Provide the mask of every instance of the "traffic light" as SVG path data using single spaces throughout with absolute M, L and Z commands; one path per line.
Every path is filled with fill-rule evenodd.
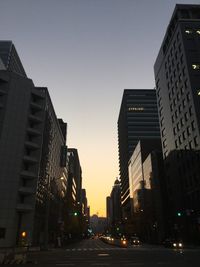
M 177 216 L 180 217 L 182 216 L 182 214 L 179 210 L 179 212 L 177 212 Z
M 79 214 L 76 212 L 74 212 L 74 216 L 77 216 Z

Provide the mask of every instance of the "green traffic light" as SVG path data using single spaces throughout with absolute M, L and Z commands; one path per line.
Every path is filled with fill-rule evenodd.
M 181 212 L 179 212 L 177 214 L 179 218 L 181 216 Z
M 79 214 L 76 212 L 74 212 L 74 216 L 77 216 Z

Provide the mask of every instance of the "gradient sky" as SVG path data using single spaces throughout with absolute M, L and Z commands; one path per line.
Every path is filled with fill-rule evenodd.
M 153 66 L 168 24 L 176 3 L 174 0 L 0 0 L 0 30 L 1 40 L 13 40 L 28 76 L 33 80 L 35 85 L 48 87 L 57 116 L 63 118 L 68 124 L 67 145 L 78 149 L 83 175 L 83 185 L 87 192 L 88 201 L 91 208 L 91 215 L 98 212 L 100 217 L 106 214 L 106 198 L 110 193 L 115 179 L 119 173 L 118 164 L 117 124 L 123 89 L 143 89 L 154 88 Z M 200 0 L 182 0 L 178 3 L 200 4 Z

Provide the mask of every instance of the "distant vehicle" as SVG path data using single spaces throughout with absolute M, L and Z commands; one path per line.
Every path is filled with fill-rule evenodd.
M 123 247 L 127 247 L 128 243 L 126 238 L 124 237 L 123 236 L 120 240 L 120 246 Z
M 163 245 L 167 248 L 177 248 L 179 249 L 183 248 L 183 242 L 181 240 L 170 238 L 168 238 L 164 240 Z
M 133 245 L 140 245 L 141 243 L 141 242 L 137 236 L 133 236 L 132 238 L 131 236 L 130 243 Z

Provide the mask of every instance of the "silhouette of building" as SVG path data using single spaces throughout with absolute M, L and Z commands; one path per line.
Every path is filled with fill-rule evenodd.
M 50 242 L 54 242 L 56 235 L 60 234 L 60 222 L 63 220 L 62 215 L 62 203 L 66 193 L 67 183 L 67 174 L 66 163 L 61 166 L 61 159 L 67 156 L 62 154 L 67 151 L 62 149 L 65 145 L 65 140 L 57 119 L 47 88 L 39 87 L 35 87 L 31 79 L 27 78 L 21 62 L 12 42 L 3 40 L 0 44 L 0 58 L 4 65 L 0 71 L 0 176 L 0 247 L 13 247 L 16 245 L 23 245 L 44 244 Z
M 200 206 L 196 204 L 200 202 L 200 175 L 198 169 L 200 163 L 198 159 L 199 155 L 200 143 L 200 90 L 199 86 L 200 82 L 200 63 L 199 59 L 200 49 L 200 5 L 176 5 L 154 66 L 157 100 L 158 104 L 161 133 L 163 156 L 165 160 L 166 172 L 166 186 L 168 205 L 166 209 L 168 212 L 168 234 L 179 235 L 188 232 L 188 225 L 192 226 L 191 227 L 185 239 L 191 240 L 192 235 L 199 238 L 200 234 L 198 230 L 198 222 L 200 215 Z M 192 219 L 194 223 L 191 225 Z
M 67 149 L 68 157 L 67 161 L 68 163 L 68 177 L 67 198 L 67 207 L 65 215 L 66 217 L 66 221 L 70 222 L 66 225 L 65 231 L 66 233 L 73 237 L 78 236 L 80 236 L 82 232 L 82 195 L 82 173 L 78 152 L 78 150 L 74 148 L 69 148 Z
M 130 196 L 129 186 L 128 169 L 128 163 L 131 156 L 137 144 L 140 139 L 150 138 L 154 139 L 156 138 L 160 138 L 160 131 L 159 126 L 157 106 L 156 97 L 156 91 L 151 89 L 131 89 L 127 90 L 124 90 L 119 116 L 118 123 L 118 140 L 119 160 L 121 191 L 121 197 L 122 213 L 123 219 L 131 217 Z

